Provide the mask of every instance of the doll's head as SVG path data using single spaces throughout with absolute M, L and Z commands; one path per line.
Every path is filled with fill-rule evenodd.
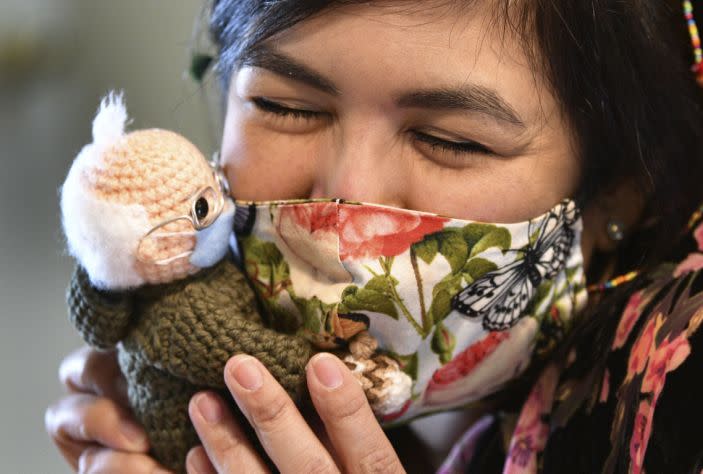
M 93 142 L 84 147 L 74 162 L 62 189 L 61 198 L 62 219 L 70 253 L 85 267 L 93 284 L 100 288 L 113 289 L 129 288 L 146 283 L 164 283 L 182 278 L 218 261 L 226 251 L 229 233 L 219 218 L 224 209 L 228 215 L 233 210 L 230 202 L 226 200 L 219 181 L 205 158 L 194 145 L 180 135 L 166 130 L 152 129 L 124 133 L 127 112 L 121 96 L 112 94 L 103 100 L 93 124 Z M 197 245 L 208 240 L 208 245 Z

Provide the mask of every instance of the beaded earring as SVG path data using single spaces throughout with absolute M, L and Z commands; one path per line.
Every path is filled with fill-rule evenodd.
M 696 75 L 696 79 L 699 85 L 703 86 L 703 51 L 701 48 L 701 43 L 698 30 L 694 16 L 692 2 L 689 0 L 684 0 L 683 3 L 684 16 L 687 22 L 690 37 L 694 53 L 694 63 L 691 68 Z

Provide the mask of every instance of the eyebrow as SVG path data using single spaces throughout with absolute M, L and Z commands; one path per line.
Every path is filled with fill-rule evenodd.
M 444 88 L 413 91 L 400 95 L 396 100 L 396 104 L 401 107 L 411 107 L 431 109 L 461 109 L 488 115 L 500 121 L 523 128 L 525 125 L 513 108 L 492 89 L 478 85 L 469 85 L 459 89 L 444 89 Z
M 341 93 L 332 82 L 319 73 L 305 65 L 300 63 L 292 58 L 276 51 L 267 45 L 259 45 L 245 54 L 242 63 L 243 66 L 252 66 L 266 69 L 284 77 L 292 79 L 303 83 L 328 94 L 337 96 Z
M 514 109 L 494 90 L 484 86 L 474 84 L 458 88 L 445 88 L 423 89 L 405 92 L 397 96 L 394 101 L 398 107 L 409 108 L 420 108 L 438 110 L 465 110 L 490 116 L 498 121 L 525 128 L 525 124 Z M 325 93 L 335 96 L 341 95 L 339 89 L 328 79 L 313 69 L 278 51 L 267 45 L 259 45 L 246 53 L 241 62 L 242 66 L 250 66 L 263 68 L 283 77 L 300 82 Z

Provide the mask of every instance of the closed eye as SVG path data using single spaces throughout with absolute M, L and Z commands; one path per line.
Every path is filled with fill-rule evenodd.
M 494 155 L 494 152 L 480 143 L 468 140 L 464 141 L 454 141 L 442 139 L 433 135 L 417 131 L 411 131 L 414 139 L 429 146 L 431 150 L 438 149 L 442 151 L 451 152 L 455 154 L 465 154 L 478 153 L 488 155 Z
M 289 107 L 262 97 L 255 97 L 251 99 L 255 106 L 263 112 L 273 114 L 279 116 L 297 118 L 308 120 L 325 117 L 330 115 L 324 112 L 294 108 Z

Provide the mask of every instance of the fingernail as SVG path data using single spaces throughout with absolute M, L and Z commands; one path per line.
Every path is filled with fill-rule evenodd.
M 198 451 L 193 448 L 189 454 L 188 454 L 186 459 L 188 467 L 188 472 L 193 472 L 196 474 L 204 474 L 210 472 L 210 466 L 208 462 L 199 455 Z
M 263 383 L 263 376 L 255 360 L 251 357 L 245 357 L 234 365 L 230 370 L 230 372 L 238 384 L 249 391 L 254 391 L 261 387 Z
M 142 446 L 147 443 L 147 438 L 142 428 L 131 422 L 127 421 L 122 421 L 120 427 L 120 431 L 123 435 L 132 445 L 138 446 Z
M 223 413 L 222 408 L 217 400 L 214 400 L 211 395 L 205 394 L 200 394 L 196 400 L 197 407 L 204 419 L 209 423 L 214 424 L 219 422 L 222 418 Z
M 316 376 L 321 383 L 326 387 L 332 389 L 339 387 L 342 384 L 343 376 L 338 365 L 337 361 L 334 360 L 334 356 L 325 354 L 320 354 L 313 361 L 313 369 Z

